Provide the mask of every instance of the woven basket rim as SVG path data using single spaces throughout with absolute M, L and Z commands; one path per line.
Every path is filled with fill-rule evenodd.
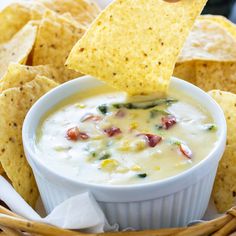
M 236 231 L 236 206 L 230 209 L 223 215 L 215 219 L 209 221 L 205 221 L 196 225 L 186 227 L 172 228 L 138 231 L 109 232 L 104 233 L 94 234 L 83 233 L 78 231 L 67 230 L 44 223 L 35 222 L 35 221 L 28 220 L 14 213 L 6 208 L 7 207 L 0 206 L 0 229 L 3 231 L 1 235 L 10 235 L 14 236 L 25 235 L 32 236 L 36 234 L 38 236 L 43 235 L 60 236 L 58 235 L 69 236 L 77 235 L 100 236 L 104 235 L 107 236 L 137 236 L 135 235 L 144 236 L 163 236 L 174 235 L 178 236 L 191 235 L 191 236 L 212 235 L 219 236 L 228 235 L 231 233 Z

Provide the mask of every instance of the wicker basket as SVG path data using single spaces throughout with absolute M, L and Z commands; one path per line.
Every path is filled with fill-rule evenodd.
M 236 236 L 236 206 L 231 209 L 224 215 L 216 219 L 196 225 L 188 227 L 178 228 L 174 228 L 154 230 L 137 231 L 115 232 L 110 232 L 102 234 L 87 234 L 74 231 L 61 229 L 47 224 L 35 222 L 27 220 L 20 216 L 10 211 L 4 207 L 0 205 L 0 227 L 3 232 L 0 235 L 17 236 L 23 235 L 34 236 L 74 236 L 78 235 L 99 236 L 105 235 L 106 236 L 167 236 L 171 235 L 180 236 L 205 236 L 210 235 L 219 236 L 232 235 Z

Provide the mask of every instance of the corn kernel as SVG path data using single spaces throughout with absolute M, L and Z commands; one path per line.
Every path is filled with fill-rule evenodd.
M 136 129 L 138 126 L 137 122 L 134 122 L 134 121 L 130 123 L 130 129 Z
M 81 108 L 82 109 L 86 107 L 86 105 L 84 104 L 78 103 L 74 105 L 78 108 Z
M 101 163 L 101 168 L 105 171 L 111 171 L 115 170 L 118 166 L 119 163 L 117 163 L 119 162 L 113 159 L 105 159 L 107 160 L 103 160 Z
M 161 167 L 160 169 L 160 166 L 155 166 L 155 168 L 153 168 L 157 171 L 160 171 Z
M 141 171 L 141 167 L 138 165 L 133 165 L 131 168 L 132 171 Z
M 144 140 L 139 140 L 135 141 L 132 145 L 133 152 L 134 151 L 140 151 L 146 148 L 147 144 L 146 146 L 146 141 Z

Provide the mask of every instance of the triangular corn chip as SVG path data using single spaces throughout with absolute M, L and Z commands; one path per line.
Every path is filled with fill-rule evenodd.
M 116 88 L 127 91 L 131 95 L 152 93 L 157 91 L 166 92 L 178 55 L 195 20 L 202 10 L 207 0 L 182 0 L 173 4 L 162 0 L 116 0 L 107 7 L 98 17 L 81 40 L 76 45 L 73 49 L 67 61 L 68 67 L 85 74 L 89 74 L 102 80 Z
M 220 25 L 226 30 L 236 39 L 236 25 L 226 18 L 226 17 L 218 15 L 202 15 L 197 19 L 202 20 L 209 20 L 219 24 Z
M 37 99 L 53 88 L 58 85 L 54 81 L 41 76 L 39 76 L 30 82 L 25 84 L 20 87 L 8 89 L 2 92 L 0 96 L 0 161 L 7 175 L 17 192 L 32 206 L 34 206 L 38 197 L 38 192 L 32 171 L 25 157 L 22 142 L 22 125 L 27 112 Z
M 203 89 L 203 90 L 208 91 L 213 89 L 217 89 L 231 92 L 236 93 L 236 62 L 196 62 L 196 85 Z
M 0 33 L 0 44 L 5 42 L 11 39 L 14 35 L 16 33 L 30 20 L 30 13 L 27 8 L 23 6 L 24 5 L 17 3 L 15 3 L 10 5 L 3 9 L 0 13 L 0 23 L 1 21 L 0 27 L 0 31 L 5 33 Z
M 219 212 L 223 212 L 231 208 L 235 204 L 236 196 L 236 135 L 235 131 L 236 127 L 236 96 L 235 94 L 218 90 L 214 90 L 209 92 L 209 93 L 218 103 L 221 107 L 224 112 L 226 118 L 228 130 L 227 133 L 227 143 L 225 152 L 220 162 L 217 173 L 213 190 L 213 198 L 217 208 Z
M 60 75 L 56 74 L 56 72 L 52 67 L 47 65 L 37 66 L 28 66 L 19 64 L 15 64 L 13 63 L 9 65 L 7 72 L 3 77 L 0 82 L 0 92 L 2 92 L 2 91 L 10 88 L 22 86 L 22 85 L 35 79 L 36 75 L 46 76 L 47 77 L 54 80 L 56 82 Z
M 0 32 L 4 32 L 0 34 L 0 44 L 4 43 L 10 40 L 22 27 L 26 25 L 28 21 L 32 20 L 36 20 L 40 19 L 42 15 L 46 8 L 42 5 L 37 3 L 31 4 L 31 2 L 26 2 L 22 3 L 18 2 L 20 3 L 13 3 L 4 8 L 0 13 Z
M 52 11 L 47 11 L 44 16 L 39 27 L 35 44 L 32 61 L 33 66 L 38 65 L 46 65 L 50 64 L 57 70 L 60 75 L 59 82 L 64 82 L 71 79 L 75 78 L 81 75 L 81 74 L 72 70 L 67 69 L 64 64 L 68 56 L 70 51 L 79 38 L 81 38 L 85 31 L 85 28 L 79 27 L 72 23 L 66 18 L 57 14 Z
M 60 14 L 69 13 L 73 16 L 72 17 L 80 23 L 86 25 L 90 24 L 96 17 L 99 13 L 100 11 L 97 5 L 93 2 L 92 2 L 85 0 L 41 0 L 37 2 L 39 2 L 43 4 L 50 9 Z
M 23 64 L 25 64 L 26 61 L 28 56 L 31 51 L 35 41 L 37 32 L 37 27 L 32 24 L 30 22 L 25 26 L 16 34 L 14 36 L 11 40 L 3 44 L 0 44 L 0 79 L 6 72 L 9 64 L 12 62 Z
M 191 83 L 195 84 L 196 80 L 195 63 L 194 61 L 186 61 L 188 62 L 176 63 L 173 75 L 178 78 L 184 79 L 185 80 Z
M 236 61 L 236 39 L 224 28 L 219 24 L 211 20 L 205 20 L 201 19 L 196 21 L 192 30 L 184 45 L 183 49 L 177 62 L 189 61 L 194 60 L 217 61 Z

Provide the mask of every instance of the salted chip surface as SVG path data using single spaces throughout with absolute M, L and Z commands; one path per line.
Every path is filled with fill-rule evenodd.
M 236 61 L 236 40 L 227 30 L 217 23 L 211 20 L 197 20 L 194 25 L 193 29 L 190 33 L 185 43 L 181 53 L 178 59 L 178 62 L 195 60 L 216 61 Z
M 54 81 L 38 75 L 35 79 L 19 87 L 8 89 L 2 92 L 0 96 L 0 107 L 1 105 L 0 114 L 0 161 L 5 171 L 13 186 L 20 195 L 32 206 L 34 206 L 38 197 L 38 192 L 32 171 L 25 157 L 22 142 L 22 125 L 25 117 L 29 109 L 36 101 L 36 100 L 58 84 Z
M 14 36 L 11 40 L 5 43 L 1 44 L 0 45 L 0 79 L 6 72 L 9 64 L 12 62 L 18 63 L 25 64 L 26 61 L 28 56 L 32 49 L 36 38 L 37 31 L 37 27 L 32 24 L 30 22 L 25 26 L 16 34 Z
M 231 92 L 236 93 L 236 62 L 196 62 L 196 85 L 203 89 L 203 90 L 208 91 L 213 89 L 217 89 Z
M 30 66 L 13 63 L 9 65 L 7 72 L 2 78 L 0 82 L 0 92 L 1 92 L 7 89 L 21 86 L 26 83 L 32 81 L 38 75 L 45 76 L 56 81 L 61 76 L 57 74 L 57 73 L 52 67 L 48 65 L 36 66 Z
M 236 196 L 236 134 L 235 130 L 236 126 L 236 94 L 231 93 L 218 90 L 213 90 L 208 93 L 216 100 L 216 101 L 221 107 L 224 112 L 226 118 L 228 130 L 227 128 L 227 143 L 225 152 L 220 162 L 217 173 L 213 190 L 213 195 L 214 201 L 219 212 L 223 212 L 231 208 L 235 204 Z
M 96 17 L 99 14 L 100 10 L 96 4 L 94 2 L 85 0 L 40 0 L 39 2 L 43 4 L 50 9 L 60 14 L 69 13 L 73 16 L 73 18 L 79 22 L 80 23 L 86 25 L 90 24 Z
M 163 92 L 167 90 L 177 57 L 192 26 L 196 17 L 199 15 L 207 0 L 184 0 L 174 3 L 169 3 L 162 0 L 139 0 L 135 1 L 129 0 L 116 0 L 105 9 L 92 24 L 82 39 L 74 47 L 67 61 L 68 67 L 74 69 L 83 73 L 92 75 L 114 87 L 126 91 L 132 95 L 153 93 L 158 91 Z
M 195 84 L 196 80 L 195 63 L 194 61 L 185 61 L 187 62 L 177 63 L 176 63 L 173 75 L 178 78 L 180 78 L 185 80 L 191 83 Z
M 81 74 L 72 70 L 68 69 L 64 66 L 66 60 L 72 48 L 79 38 L 81 38 L 85 31 L 85 28 L 79 27 L 72 23 L 66 18 L 55 13 L 49 10 L 45 14 L 41 22 L 38 30 L 37 37 L 34 48 L 32 59 L 32 66 L 41 65 L 46 65 L 50 64 L 55 68 L 60 76 L 57 80 L 61 83 L 77 77 L 81 75 Z
M 214 22 L 220 25 L 225 29 L 236 39 L 236 25 L 229 20 L 225 17 L 220 15 L 200 15 L 198 19 L 201 20 L 209 20 Z

